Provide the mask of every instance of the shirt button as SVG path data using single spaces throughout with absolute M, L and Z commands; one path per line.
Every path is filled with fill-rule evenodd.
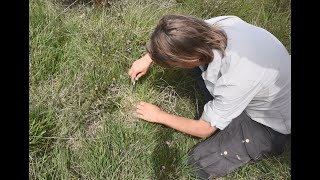
M 224 151 L 224 155 L 227 155 L 229 153 L 226 151 Z
M 248 143 L 249 143 L 249 139 L 246 139 L 245 142 Z

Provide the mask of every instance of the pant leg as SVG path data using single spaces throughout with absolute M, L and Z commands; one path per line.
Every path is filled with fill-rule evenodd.
M 288 136 L 282 134 L 275 131 L 268 127 L 254 121 L 244 112 L 241 115 L 234 119 L 232 121 L 227 127 L 204 141 L 196 145 L 189 153 L 189 162 L 194 171 L 193 170 L 194 176 L 205 179 L 215 178 L 225 176 L 240 167 L 251 161 L 254 161 L 260 159 L 265 156 L 271 154 L 280 154 L 284 149 L 288 141 Z

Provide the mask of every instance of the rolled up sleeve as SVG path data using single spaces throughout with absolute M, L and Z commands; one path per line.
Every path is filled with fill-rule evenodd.
M 232 81 L 228 81 L 227 78 L 222 78 L 218 80 L 214 90 L 214 100 L 210 101 L 204 105 L 204 110 L 200 119 L 210 122 L 211 126 L 214 126 L 222 130 L 235 118 L 241 114 L 245 109 L 256 94 L 260 91 L 262 87 L 258 81 L 253 81 L 249 79 L 245 80 L 238 76 L 239 77 L 233 77 Z

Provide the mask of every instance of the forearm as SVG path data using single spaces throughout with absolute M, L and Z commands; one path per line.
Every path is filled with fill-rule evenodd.
M 198 137 L 205 138 L 212 134 L 218 128 L 214 127 L 212 127 L 209 122 L 202 120 L 195 120 L 187 118 L 177 116 L 169 114 L 163 111 L 162 111 L 157 118 L 157 122 L 161 124 L 163 124 L 170 127 L 182 132 Z

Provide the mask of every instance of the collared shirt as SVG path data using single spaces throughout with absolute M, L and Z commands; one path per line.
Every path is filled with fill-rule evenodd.
M 224 58 L 218 50 L 213 49 L 214 58 L 202 75 L 207 88 L 215 99 L 205 104 L 203 113 L 201 119 L 210 122 L 212 126 L 215 126 L 220 129 L 224 129 L 230 122 L 244 111 L 254 120 L 284 134 L 291 134 L 291 56 L 281 42 L 269 32 L 262 28 L 250 24 L 235 16 L 219 16 L 205 21 L 221 28 L 226 32 L 228 39 Z

